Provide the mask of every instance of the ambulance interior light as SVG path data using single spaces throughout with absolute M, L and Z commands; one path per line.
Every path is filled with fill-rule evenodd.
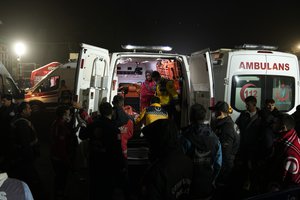
M 121 45 L 122 48 L 128 50 L 138 50 L 153 51 L 171 51 L 172 49 L 172 47 L 166 46 L 145 46 L 129 45 Z

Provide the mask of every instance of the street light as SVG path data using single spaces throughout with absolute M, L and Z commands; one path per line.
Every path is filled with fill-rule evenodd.
M 14 47 L 15 52 L 17 56 L 17 59 L 19 67 L 19 80 L 21 80 L 21 57 L 25 54 L 26 48 L 25 44 L 22 42 L 17 42 Z

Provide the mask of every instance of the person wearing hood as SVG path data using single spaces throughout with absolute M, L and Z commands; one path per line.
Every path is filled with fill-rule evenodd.
M 144 134 L 149 145 L 150 159 L 151 164 L 142 178 L 141 191 L 139 199 L 152 199 L 163 200 L 167 199 L 171 200 L 180 199 L 188 199 L 193 172 L 193 163 L 181 150 L 178 140 L 178 132 L 175 122 L 169 119 L 159 119 L 141 129 Z

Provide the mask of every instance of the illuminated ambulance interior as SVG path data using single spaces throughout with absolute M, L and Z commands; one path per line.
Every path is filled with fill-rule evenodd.
M 117 81 L 112 85 L 117 84 L 118 93 L 124 96 L 125 100 L 124 105 L 130 105 L 133 109 L 133 111 L 139 114 L 141 112 L 140 107 L 140 92 L 141 84 L 145 81 L 146 77 L 146 71 L 158 71 L 161 75 L 163 77 L 174 81 L 176 89 L 179 94 L 181 93 L 180 81 L 181 73 L 181 68 L 180 61 L 176 60 L 176 58 L 166 58 L 148 57 L 150 58 L 142 57 L 121 57 L 117 62 L 116 72 L 117 77 Z

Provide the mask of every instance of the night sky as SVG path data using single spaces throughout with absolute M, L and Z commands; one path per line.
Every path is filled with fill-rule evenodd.
M 200 5 L 206 1 L 192 2 L 183 0 L 178 2 L 154 1 L 111 1 L 107 4 L 100 1 L 82 1 L 78 2 L 64 1 L 30 1 L 2 0 L 0 6 L 0 37 L 11 43 L 20 40 L 24 41 L 28 47 L 28 53 L 22 57 L 24 62 L 34 62 L 42 65 L 53 61 L 66 62 L 68 57 L 68 52 L 78 52 L 80 43 L 86 43 L 108 49 L 112 52 L 121 50 L 121 44 L 152 45 L 168 45 L 173 47 L 173 52 L 188 54 L 206 48 L 214 50 L 220 48 L 229 48 L 246 43 L 264 44 L 278 46 L 280 50 L 289 50 L 300 41 L 300 21 L 299 6 L 295 3 L 282 2 L 256 3 L 249 1 L 242 1 L 238 3 L 232 3 L 228 1 L 221 3 L 207 3 Z

